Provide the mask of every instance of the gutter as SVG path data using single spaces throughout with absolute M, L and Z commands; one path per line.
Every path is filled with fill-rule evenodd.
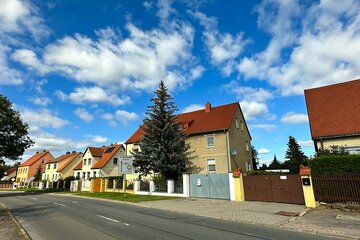
M 228 173 L 230 173 L 231 165 L 231 157 L 230 153 L 229 138 L 229 132 L 224 129 L 224 134 L 226 131 L 226 142 L 227 150 L 228 166 Z

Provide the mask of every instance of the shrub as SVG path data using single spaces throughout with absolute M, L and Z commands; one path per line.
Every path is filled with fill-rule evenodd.
M 360 174 L 360 155 L 335 155 L 331 156 L 323 156 L 314 158 L 309 161 L 309 165 L 312 170 L 312 174 L 317 175 L 330 175 L 353 174 Z
M 73 176 L 68 176 L 70 177 L 66 177 L 64 180 L 65 184 L 65 189 L 70 189 L 70 187 L 71 181 L 75 180 L 75 177 Z

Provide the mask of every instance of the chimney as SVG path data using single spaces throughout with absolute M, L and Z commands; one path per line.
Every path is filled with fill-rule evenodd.
M 70 154 L 70 151 L 67 151 L 66 154 Z
M 72 153 L 76 153 L 76 151 L 72 151 Z
M 210 112 L 211 108 L 211 105 L 208 101 L 205 105 L 205 111 L 206 113 Z
M 43 150 L 43 152 L 46 152 L 46 150 Z
M 36 154 L 39 154 L 39 151 L 37 151 Z

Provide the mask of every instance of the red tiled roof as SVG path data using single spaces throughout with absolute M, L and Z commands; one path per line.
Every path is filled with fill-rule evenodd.
M 116 152 L 120 150 L 123 146 L 122 144 L 113 144 L 115 145 L 105 147 L 101 158 L 98 160 L 92 168 L 93 169 L 100 169 L 104 167 L 111 159 Z M 106 150 L 110 149 L 111 148 L 115 148 L 112 151 L 107 153 Z
M 9 176 L 9 175 L 17 170 L 17 166 L 13 167 L 4 172 L 4 175 Z
M 360 80 L 354 80 L 352 81 L 327 86 L 305 90 L 305 96 L 306 102 L 310 125 L 311 133 L 313 139 L 327 137 L 342 136 L 360 134 Z
M 46 152 L 41 152 L 37 153 L 21 164 L 19 167 L 29 166 L 33 164 L 39 160 L 39 159 L 43 157 L 48 153 L 50 152 L 48 151 L 44 151 Z
M 75 152 L 73 153 L 65 154 L 56 159 L 59 163 L 59 167 L 58 171 L 62 171 L 65 168 L 75 159 L 80 155 L 78 154 L 83 154 L 80 152 Z
M 82 161 L 80 161 L 75 167 L 73 170 L 82 170 Z
M 190 135 L 201 133 L 218 131 L 228 129 L 230 126 L 237 109 L 241 107 L 238 102 L 233 103 L 215 107 L 211 108 L 209 112 L 206 112 L 205 109 L 200 110 L 181 114 L 177 115 L 178 121 L 183 127 L 185 134 Z M 130 143 L 139 142 L 143 135 L 142 125 L 140 128 L 136 130 L 134 134 L 126 141 L 126 144 Z

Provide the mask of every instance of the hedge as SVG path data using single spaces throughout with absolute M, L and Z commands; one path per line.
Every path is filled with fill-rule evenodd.
M 311 169 L 313 175 L 333 175 L 352 174 L 356 174 L 360 175 L 360 155 L 358 154 L 356 155 L 343 155 L 323 156 L 314 158 L 309 161 L 309 165 Z

